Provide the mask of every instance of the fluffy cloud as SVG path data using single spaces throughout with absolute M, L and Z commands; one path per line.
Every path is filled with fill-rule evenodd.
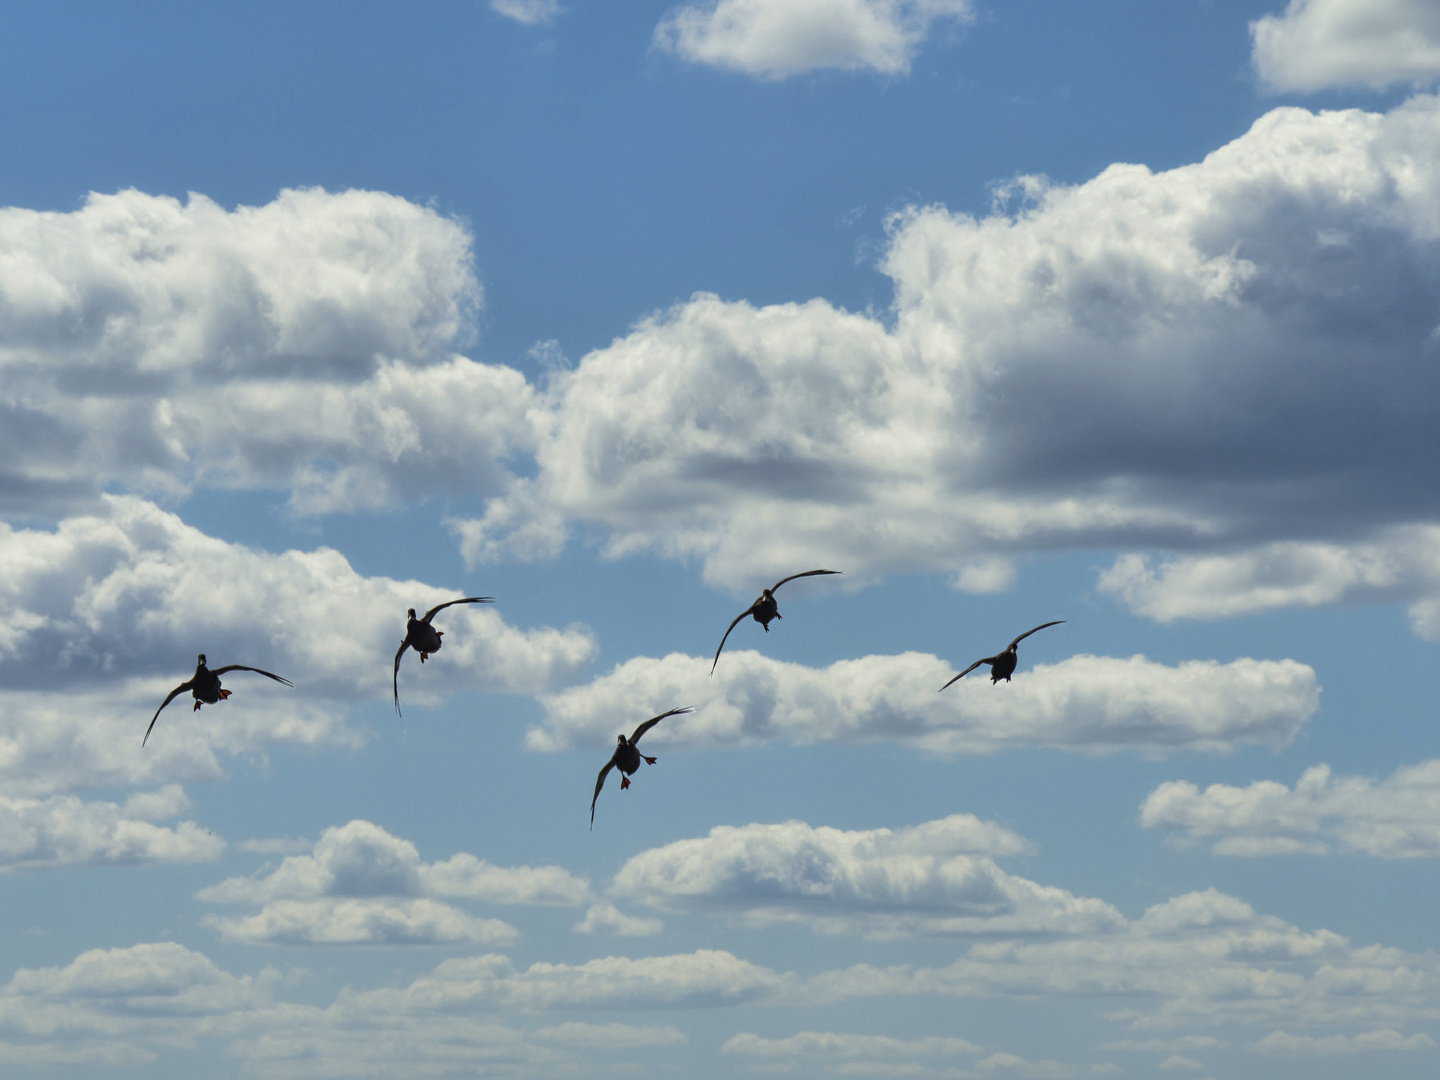
M 496 920 L 480 920 L 435 898 L 478 898 L 492 903 L 576 905 L 590 897 L 588 883 L 555 866 L 503 868 L 462 852 L 443 862 L 423 863 L 414 845 L 369 822 L 356 820 L 325 830 L 310 854 L 288 856 L 279 866 L 252 877 L 232 878 L 198 891 L 197 899 L 214 904 L 259 904 L 263 909 L 250 917 L 206 916 L 205 923 L 226 939 L 252 943 L 407 944 L 470 942 L 491 945 L 511 943 L 518 935 L 512 927 Z
M 1434 1049 L 1436 1044 L 1433 1039 L 1423 1033 L 1416 1033 L 1407 1037 L 1391 1029 L 1384 1029 L 1352 1035 L 1296 1036 L 1283 1031 L 1275 1031 L 1256 1042 L 1252 1048 L 1260 1053 L 1289 1055 L 1328 1056 L 1390 1050 L 1406 1050 L 1413 1051 Z
M 211 538 L 148 502 L 132 496 L 104 496 L 101 513 L 65 519 L 55 530 L 17 529 L 0 522 L 0 686 L 31 689 L 63 679 L 72 688 L 147 674 L 155 679 L 155 705 L 193 670 L 194 655 L 203 649 L 215 666 L 238 661 L 288 676 L 307 694 L 327 700 L 391 694 L 391 658 L 404 633 L 404 612 L 410 605 L 422 610 L 456 594 L 421 582 L 361 576 L 333 549 L 272 554 Z M 442 660 L 420 672 L 418 664 L 401 666 L 407 701 L 466 684 L 492 690 L 533 691 L 587 661 L 595 648 L 590 634 L 580 629 L 517 631 L 490 606 L 468 605 L 447 610 L 436 622 L 448 631 Z M 264 679 L 240 673 L 230 677 L 235 689 L 247 695 L 266 689 Z
M 1283 15 L 1269 15 L 1251 23 L 1254 67 L 1264 83 L 1274 90 L 1307 92 L 1348 85 L 1365 85 L 1377 90 L 1393 83 L 1422 83 L 1440 77 L 1440 10 L 1427 0 L 1290 0 Z
M 84 802 L 69 794 L 40 800 L 0 796 L 0 868 L 25 868 L 80 864 L 133 864 L 151 862 L 192 862 L 218 859 L 226 842 L 189 820 L 170 827 L 155 823 L 180 815 L 190 804 L 179 785 L 171 785 L 159 791 L 133 795 L 123 805 L 107 802 Z
M 456 524 L 473 556 L 503 552 L 509 531 L 529 529 L 553 542 L 570 521 L 596 528 L 611 555 L 643 550 L 699 562 L 709 582 L 740 588 L 799 564 L 841 567 L 852 581 L 913 569 L 950 571 L 963 588 L 1003 586 L 1010 556 L 1069 544 L 1230 554 L 1277 542 L 1349 544 L 1437 521 L 1427 466 L 1440 452 L 1436 365 L 1440 319 L 1440 99 L 1422 95 L 1386 114 L 1275 109 L 1201 162 L 1159 173 L 1122 163 L 1075 187 L 1029 178 L 1014 185 L 1014 211 L 979 219 L 931 205 L 896 215 L 881 268 L 894 280 L 895 306 L 887 319 L 847 312 L 821 300 L 758 307 L 702 294 L 652 317 L 549 382 L 534 479 L 501 496 L 484 518 Z
M 934 656 L 915 653 L 840 661 L 822 670 L 776 661 L 749 650 L 727 653 L 712 679 L 709 659 L 682 655 L 628 660 L 588 684 L 541 696 L 546 713 L 544 724 L 527 732 L 526 745 L 538 751 L 612 742 L 617 731 L 633 726 L 636 717 L 682 703 L 696 705 L 695 713 L 660 724 L 645 737 L 653 746 L 700 747 L 749 745 L 780 738 L 799 744 L 892 740 L 937 753 L 981 753 L 1009 746 L 1054 746 L 1089 752 L 1134 749 L 1158 755 L 1180 749 L 1223 751 L 1248 742 L 1284 746 L 1318 706 L 1318 689 L 1312 668 L 1292 661 L 1187 662 L 1172 668 L 1136 656 L 1128 659 L 1082 656 L 1021 671 L 1011 683 L 992 686 L 987 680 L 970 678 L 937 692 L 955 670 Z
M 973 17 L 969 0 L 711 0 L 707 3 L 690 3 L 667 14 L 654 31 L 654 46 L 695 62 L 775 80 L 818 69 L 871 70 L 888 75 L 907 74 L 912 57 L 937 19 L 967 21 Z
M 664 929 L 660 919 L 628 916 L 621 912 L 612 903 L 602 902 L 591 905 L 583 920 L 571 927 L 576 933 L 634 937 L 649 936 L 659 933 Z
M 288 190 L 268 205 L 227 211 L 198 194 L 184 202 L 130 191 L 92 196 L 73 214 L 0 210 L 0 510 L 51 515 L 117 483 L 135 491 L 177 493 L 197 485 L 287 487 L 297 510 L 320 511 L 379 505 L 437 490 L 497 494 L 510 477 L 498 460 L 531 439 L 526 411 L 534 395 L 519 373 L 454 357 L 448 347 L 465 337 L 480 299 L 467 233 L 460 224 L 390 194 Z
M 871 936 L 1086 933 L 1120 926 L 1124 921 L 1112 906 L 1007 874 L 977 850 L 1010 853 L 1026 848 L 1026 841 L 1009 831 L 963 814 L 901 830 L 845 831 L 798 822 L 713 828 L 707 837 L 676 842 L 632 856 L 615 876 L 612 892 L 667 910 L 708 912 L 735 917 L 756 925 L 790 922 L 804 924 L 821 933 Z
M 1180 831 L 1182 842 L 1195 843 L 1212 840 L 1215 855 L 1252 856 L 1299 853 L 1324 855 L 1333 851 L 1387 858 L 1440 857 L 1440 759 L 1398 769 L 1388 778 L 1379 782 L 1367 777 L 1332 778 L 1330 767 L 1322 764 L 1306 770 L 1292 789 L 1273 781 L 1257 781 L 1244 788 L 1220 784 L 1211 785 L 1203 791 L 1187 781 L 1169 781 L 1157 787 L 1141 806 L 1141 823 L 1147 827 L 1163 827 Z

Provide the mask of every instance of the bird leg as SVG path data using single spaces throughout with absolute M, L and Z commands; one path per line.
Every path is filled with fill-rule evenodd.
M 196 700 L 192 711 L 198 711 L 200 708 L 202 703 L 198 700 Z
M 656 757 L 643 756 L 646 763 L 652 765 L 656 763 L 657 759 Z
M 219 696 L 221 700 L 224 700 L 231 696 L 231 692 L 224 689 L 219 689 Z
M 420 659 L 422 664 L 426 662 L 429 654 L 426 652 L 421 652 L 421 656 Z
M 622 782 L 621 784 L 622 790 L 628 789 L 630 785 L 630 781 L 628 777 L 622 776 Z

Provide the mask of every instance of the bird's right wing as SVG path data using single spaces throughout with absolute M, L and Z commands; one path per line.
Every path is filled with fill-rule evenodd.
M 248 671 L 260 674 L 285 685 L 293 687 L 293 683 L 288 679 L 264 670 L 240 664 L 235 664 L 213 669 L 211 673 L 217 676 L 234 670 Z
M 149 736 L 160 713 L 175 697 L 192 688 L 193 678 L 181 684 L 171 691 L 157 710 L 142 740 L 142 748 L 148 740 Z
M 408 639 L 403 640 L 394 657 L 394 666 L 392 676 L 392 683 L 394 694 L 394 701 L 397 712 L 397 715 L 402 715 L 398 702 L 398 669 L 403 655 L 409 644 Z
M 429 624 L 434 615 L 442 609 L 456 604 L 481 603 L 494 603 L 494 597 L 470 597 L 452 600 L 435 606 L 427 611 L 420 621 Z
M 593 822 L 595 805 L 604 783 L 608 774 L 615 764 L 613 756 L 612 759 L 600 770 L 592 798 L 591 817 L 591 827 L 593 830 Z
M 721 652 L 730 632 L 746 617 L 754 613 L 757 604 L 753 604 L 734 619 L 727 629 L 717 650 L 712 665 L 712 670 L 710 674 L 712 675 L 718 662 L 718 658 Z
M 841 574 L 841 572 L 824 569 L 817 569 L 815 570 L 798 573 L 782 579 L 773 586 L 770 590 L 772 594 L 782 585 L 791 580 L 807 576 Z
M 993 658 L 978 660 L 948 681 L 940 690 L 942 691 L 946 688 L 983 664 L 992 662 Z
M 647 731 L 661 720 L 669 716 L 692 712 L 693 706 L 673 709 L 654 717 L 638 726 L 633 733 L 629 742 L 634 746 Z

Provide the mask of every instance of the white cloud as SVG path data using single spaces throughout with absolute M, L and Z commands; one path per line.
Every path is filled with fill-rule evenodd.
M 1253 46 L 1252 63 L 1263 82 L 1272 90 L 1307 92 L 1348 85 L 1364 85 L 1376 90 L 1395 83 L 1424 83 L 1440 77 L 1440 10 L 1429 0 L 1290 0 L 1283 14 L 1265 16 L 1250 24 Z
M 234 917 L 207 915 L 201 922 L 227 941 L 251 944 L 392 945 L 476 944 L 487 945 L 511 945 L 520 933 L 503 921 L 477 918 L 451 906 L 428 899 L 402 899 L 389 897 L 372 899 L 277 900 L 266 904 L 257 915 Z
M 225 841 L 189 820 L 168 828 L 155 822 L 179 816 L 190 804 L 179 785 L 171 785 L 159 791 L 132 795 L 124 805 L 108 802 L 84 802 L 72 795 L 60 795 L 38 800 L 0 795 L 0 868 L 27 868 L 81 864 L 181 863 L 216 860 L 225 849 Z
M 1273 781 L 1257 781 L 1244 788 L 1214 783 L 1203 791 L 1185 780 L 1161 783 L 1141 806 L 1141 825 L 1176 829 L 1187 844 L 1213 840 L 1212 851 L 1218 855 L 1247 856 L 1344 853 L 1389 858 L 1440 857 L 1440 759 L 1416 765 L 1401 767 L 1383 782 L 1356 776 L 1333 778 L 1328 764 L 1308 768 L 1292 789 Z
M 908 73 L 912 57 L 938 19 L 968 22 L 973 16 L 969 0 L 710 0 L 678 7 L 663 18 L 654 32 L 654 45 L 690 61 L 774 80 L 819 69 L 870 70 L 890 76 Z
M 557 0 L 490 0 L 491 9 L 504 16 L 525 25 L 541 25 L 551 23 L 563 10 Z
M 1009 854 L 1027 846 L 1017 835 L 962 814 L 910 828 L 846 831 L 793 821 L 777 825 L 718 826 L 704 838 L 679 841 L 632 856 L 615 876 L 612 893 L 667 910 L 715 913 L 758 925 L 795 922 L 826 934 L 859 934 L 882 938 L 914 935 L 1067 934 L 1094 932 L 1122 925 L 1123 919 L 1110 905 L 1010 875 L 985 856 L 969 852 L 999 849 Z
M 286 190 L 268 205 L 227 211 L 195 193 L 185 203 L 134 191 L 92 196 L 72 214 L 0 208 L 0 469 L 0 510 L 51 515 L 117 484 L 139 492 L 178 494 L 196 485 L 289 488 L 295 510 L 314 512 L 383 505 L 439 490 L 499 494 L 509 481 L 499 459 L 532 441 L 527 411 L 534 395 L 519 372 L 454 357 L 448 349 L 466 337 L 480 301 L 467 230 L 433 211 L 382 192 Z
M 829 1032 L 803 1031 L 782 1039 L 766 1038 L 748 1033 L 738 1033 L 721 1046 L 721 1053 L 752 1057 L 791 1058 L 804 1057 L 861 1057 L 888 1058 L 955 1056 L 974 1056 L 982 1052 L 979 1046 L 961 1038 L 932 1036 L 916 1039 L 902 1039 L 884 1036 Z
M 405 944 L 469 942 L 491 945 L 510 944 L 518 935 L 514 928 L 498 920 L 478 919 L 436 898 L 476 898 L 494 903 L 578 905 L 589 897 L 589 884 L 556 866 L 504 868 L 462 852 L 443 862 L 423 863 L 413 843 L 397 837 L 370 822 L 355 819 L 343 826 L 327 828 L 309 854 L 287 856 L 279 866 L 252 877 L 231 878 L 198 891 L 196 898 L 207 903 L 264 905 L 259 913 L 246 917 L 207 916 L 204 923 L 226 939 L 252 943 Z
M 648 936 L 660 933 L 664 928 L 661 919 L 627 916 L 608 902 L 600 902 L 590 906 L 584 918 L 571 928 L 576 932 L 585 934 L 635 937 Z
M 538 1040 L 583 1048 L 611 1048 L 683 1044 L 686 1040 L 685 1034 L 674 1027 L 639 1026 L 617 1023 L 597 1024 L 571 1021 L 558 1025 L 534 1029 L 529 1035 Z
M 391 697 L 391 658 L 404 634 L 404 611 L 412 606 L 422 610 L 457 593 L 420 582 L 361 576 L 334 550 L 262 552 L 210 537 L 143 499 L 105 495 L 100 514 L 64 519 L 54 531 L 15 528 L 0 522 L 0 685 L 25 689 L 64 680 L 70 685 L 113 681 L 124 675 L 153 677 L 156 707 L 169 689 L 192 674 L 195 654 L 204 650 L 214 666 L 237 661 L 289 676 L 301 690 L 327 701 L 365 696 Z M 467 605 L 447 610 L 436 622 L 447 630 L 444 654 L 424 671 L 403 662 L 400 677 L 405 700 L 433 700 L 435 693 L 465 685 L 504 691 L 532 691 L 584 664 L 594 652 L 593 636 L 581 629 L 520 631 L 508 626 L 495 606 Z M 266 679 L 238 674 L 230 678 L 238 697 L 266 690 Z M 160 722 L 166 728 L 180 727 L 174 706 Z M 137 731 L 144 731 L 147 715 L 137 718 Z
M 840 661 L 822 670 L 774 660 L 752 651 L 736 650 L 708 677 L 711 660 L 676 653 L 663 658 L 636 657 L 587 684 L 540 696 L 546 714 L 543 724 L 527 732 L 526 745 L 535 750 L 557 750 L 580 744 L 605 744 L 648 708 L 656 712 L 680 702 L 697 706 L 694 713 L 657 727 L 647 738 L 657 747 L 705 747 L 751 745 L 780 738 L 798 744 L 891 740 L 936 753 L 984 753 L 1008 746 L 1055 746 L 1089 753 L 1129 749 L 1160 755 L 1180 749 L 1226 751 L 1242 744 L 1286 745 L 1319 704 L 1313 669 L 1293 661 L 1191 661 L 1172 668 L 1137 656 L 1128 659 L 1082 656 L 1023 669 L 1011 683 L 993 686 L 986 680 L 966 679 L 938 693 L 955 669 L 935 656 L 913 653 Z
M 536 477 L 500 496 L 485 519 L 453 523 L 473 558 L 504 553 L 509 530 L 531 529 L 554 544 L 574 522 L 596 530 L 610 555 L 642 551 L 699 562 L 708 582 L 747 590 L 795 565 L 829 565 L 864 583 L 901 570 L 943 571 L 965 587 L 994 588 L 1011 556 L 1070 545 L 1231 555 L 1275 543 L 1354 544 L 1358 519 L 1378 538 L 1436 524 L 1425 465 L 1440 452 L 1433 357 L 1440 351 L 1440 99 L 1421 95 L 1385 115 L 1278 108 L 1200 162 L 1163 172 L 1121 163 L 1074 187 L 1029 178 L 1016 212 L 978 219 L 930 205 L 896 215 L 881 268 L 894 280 L 895 303 L 887 318 L 847 312 L 821 300 L 759 307 L 702 294 L 639 322 L 630 333 L 551 378 L 537 429 Z M 1394 593 L 1412 599 L 1414 580 L 1399 579 Z
M 1416 1033 L 1407 1037 L 1391 1029 L 1382 1029 L 1349 1036 L 1339 1034 L 1324 1036 L 1296 1036 L 1284 1031 L 1275 1031 L 1256 1042 L 1252 1048 L 1258 1052 L 1268 1054 L 1315 1056 L 1330 1056 L 1393 1050 L 1417 1051 L 1434 1049 L 1436 1045 L 1433 1039 L 1423 1033 Z

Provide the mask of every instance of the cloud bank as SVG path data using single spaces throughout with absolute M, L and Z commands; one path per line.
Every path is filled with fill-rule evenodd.
M 1396 83 L 1426 83 L 1440 76 L 1440 10 L 1426 0 L 1290 0 L 1283 14 L 1266 16 L 1250 24 L 1253 46 L 1252 63 L 1262 82 L 1272 90 L 1308 92 L 1358 84 L 1377 90 Z

